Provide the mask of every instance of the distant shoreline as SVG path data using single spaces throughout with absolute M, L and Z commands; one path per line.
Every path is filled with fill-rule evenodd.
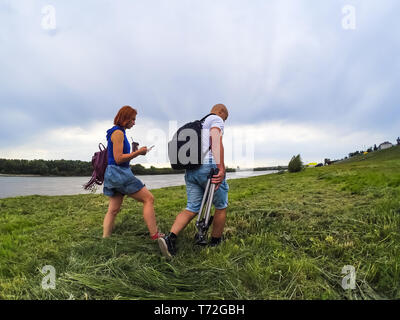
M 45 176 L 34 174 L 1 174 L 0 172 L 0 177 L 43 177 Z M 54 177 L 56 177 L 55 175 Z
M 90 179 L 91 175 L 50 175 L 30 174 L 0 173 L 0 177 L 86 177 Z M 229 172 L 234 172 L 241 173 L 239 172 L 266 171 L 278 171 L 285 170 L 288 168 L 285 166 L 281 166 L 279 167 L 269 167 L 248 169 L 244 169 L 236 170 L 230 168 L 226 171 Z M 163 175 L 180 174 L 184 174 L 184 171 L 179 172 L 179 171 L 173 172 L 175 171 L 169 171 L 161 173 L 155 172 L 135 172 L 133 169 L 133 173 L 137 176 L 150 175 Z
M 92 177 L 93 169 L 92 163 L 87 161 L 71 160 L 32 160 L 4 159 L 0 158 L 0 176 L 17 177 Z M 134 175 L 158 175 L 179 174 L 183 174 L 185 170 L 174 170 L 170 167 L 164 168 L 157 168 L 153 166 L 146 168 L 140 164 L 129 165 Z M 260 171 L 283 170 L 287 169 L 287 166 L 275 166 L 271 167 L 245 168 L 232 168 L 226 167 L 226 172 L 245 171 Z

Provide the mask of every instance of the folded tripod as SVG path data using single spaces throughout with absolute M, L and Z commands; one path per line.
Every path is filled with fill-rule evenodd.
M 212 168 L 208 176 L 208 180 L 206 186 L 197 220 L 196 223 L 197 232 L 195 236 L 195 244 L 204 246 L 207 245 L 207 232 L 211 224 L 212 224 L 213 216 L 210 216 L 210 213 L 214 195 L 216 184 L 212 183 L 211 180 L 213 176 L 218 174 L 219 171 L 218 168 Z

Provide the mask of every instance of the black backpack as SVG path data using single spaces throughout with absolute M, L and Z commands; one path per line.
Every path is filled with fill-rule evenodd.
M 211 113 L 200 120 L 190 122 L 179 128 L 168 145 L 168 154 L 172 169 L 176 170 L 189 169 L 195 169 L 201 166 L 203 156 L 202 149 L 201 132 L 203 123 L 208 116 L 216 114 Z

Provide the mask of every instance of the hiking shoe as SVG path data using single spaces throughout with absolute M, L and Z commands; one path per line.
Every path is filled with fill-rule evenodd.
M 172 238 L 168 235 L 157 239 L 161 251 L 164 256 L 168 258 L 172 258 L 172 256 L 176 255 L 176 253 L 175 240 L 171 239 Z

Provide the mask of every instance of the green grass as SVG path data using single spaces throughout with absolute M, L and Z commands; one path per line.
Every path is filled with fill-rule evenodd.
M 113 237 L 102 240 L 102 221 L 108 205 L 107 197 L 95 194 L 57 197 L 37 196 L 19 197 L 0 200 L 0 299 L 396 299 L 400 298 L 400 147 L 390 149 L 363 155 L 342 163 L 320 168 L 310 168 L 298 173 L 276 174 L 229 181 L 230 189 L 229 197 L 230 203 L 225 231 L 226 240 L 217 248 L 200 248 L 193 246 L 194 221 L 183 231 L 178 240 L 178 255 L 171 261 L 162 257 L 157 244 L 150 240 L 142 218 L 141 204 L 126 198 L 118 217 Z M 176 215 L 186 204 L 185 188 L 182 186 L 153 190 L 158 223 L 163 231 L 168 231 Z M 44 265 L 53 265 L 56 269 L 56 290 L 42 290 L 41 283 L 43 276 L 40 271 Z M 346 264 L 356 268 L 356 289 L 344 290 L 341 285 L 344 275 L 340 273 Z

